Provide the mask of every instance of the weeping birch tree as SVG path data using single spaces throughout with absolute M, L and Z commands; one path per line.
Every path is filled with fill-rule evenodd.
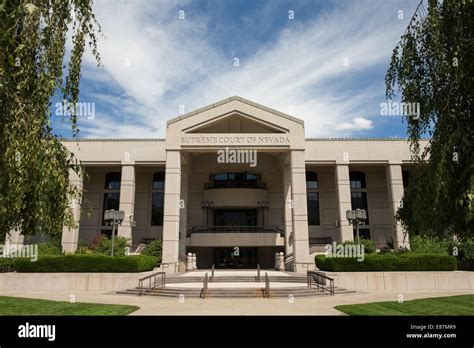
M 53 237 L 61 235 L 63 225 L 74 227 L 74 222 L 67 198 L 79 197 L 81 193 L 69 183 L 69 169 L 79 173 L 81 165 L 61 143 L 51 126 L 51 114 L 50 109 L 53 98 L 57 97 L 73 107 L 78 101 L 82 58 L 87 44 L 91 49 L 92 53 L 100 65 L 96 36 L 101 31 L 92 10 L 92 0 L 0 0 L 0 208 L 0 240 L 12 229 L 20 229 L 24 235 L 45 234 Z M 78 136 L 76 108 L 69 109 L 73 138 Z
M 410 233 L 430 234 L 439 236 L 456 235 L 461 238 L 472 237 L 474 233 L 474 212 L 473 208 L 474 176 L 474 117 L 473 113 L 474 75 L 474 2 L 459 0 L 430 0 L 421 1 L 404 34 L 394 50 L 386 77 L 386 92 L 389 99 L 399 96 L 404 103 L 420 103 L 420 113 L 418 117 L 407 117 L 407 131 L 416 173 L 411 179 L 404 196 L 402 208 L 398 211 L 398 217 Z M 425 136 L 429 139 L 427 147 L 421 146 L 420 139 Z

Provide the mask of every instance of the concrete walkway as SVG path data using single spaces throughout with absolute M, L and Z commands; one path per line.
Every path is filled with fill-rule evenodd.
M 333 307 L 337 305 L 385 301 L 398 301 L 398 296 L 403 295 L 405 301 L 422 298 L 461 295 L 462 294 L 474 294 L 474 291 L 454 291 L 391 291 L 342 294 L 334 296 L 323 296 L 311 298 L 294 298 L 294 302 L 284 298 L 264 299 L 266 298 L 236 299 L 209 298 L 204 300 L 193 298 L 185 299 L 181 304 L 179 298 L 168 298 L 148 296 L 120 295 L 113 293 L 83 292 L 74 293 L 76 302 L 82 302 L 112 304 L 124 304 L 135 305 L 141 308 L 131 315 L 344 315 Z M 60 301 L 69 301 L 71 292 L 30 292 L 26 293 L 18 292 L 13 293 L 1 292 L 0 296 L 10 296 L 46 299 Z

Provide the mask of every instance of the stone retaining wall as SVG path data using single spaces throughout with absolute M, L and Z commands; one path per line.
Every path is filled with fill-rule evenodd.
M 396 290 L 474 290 L 474 272 L 462 271 L 446 271 L 420 272 L 416 271 L 414 272 L 325 272 L 327 276 L 334 278 L 335 286 L 358 291 L 373 291 Z
M 138 280 L 154 272 L 129 273 L 18 273 L 14 272 L 6 273 L 0 273 L 0 291 L 10 292 L 15 291 L 30 292 L 53 291 L 114 291 L 121 290 L 138 286 Z

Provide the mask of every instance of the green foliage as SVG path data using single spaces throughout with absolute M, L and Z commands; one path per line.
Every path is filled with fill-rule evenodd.
M 14 297 L 0 296 L 0 315 L 3 316 L 88 316 L 92 315 L 97 316 L 102 316 L 106 315 L 115 316 L 122 316 L 127 315 L 139 309 L 141 307 L 128 305 L 105 304 L 85 303 L 77 302 L 55 301 Z
M 38 254 L 41 255 L 61 255 L 62 253 L 62 248 L 60 244 L 59 245 L 55 243 L 47 242 L 49 243 L 39 243 L 38 246 Z
M 430 253 L 445 254 L 449 254 L 450 242 L 439 238 L 435 236 L 419 235 L 410 236 L 410 247 L 413 252 L 418 253 Z
M 471 239 L 466 239 L 458 241 L 453 241 L 449 248 L 450 253 L 455 255 L 458 259 L 458 269 L 461 270 L 474 271 L 474 238 L 469 238 Z
M 33 262 L 28 259 L 16 259 L 14 262 L 15 271 L 20 272 L 41 272 L 45 273 L 56 272 L 72 272 L 76 273 L 87 272 L 115 272 L 119 273 L 128 272 L 141 272 L 153 270 L 156 263 L 156 258 L 149 256 L 142 255 L 118 257 L 113 257 L 96 254 L 69 254 L 71 255 L 53 256 L 40 256 L 37 261 Z
M 391 254 L 366 254 L 364 260 L 360 262 L 355 258 L 349 258 L 327 257 L 323 255 L 317 255 L 315 258 L 316 266 L 323 271 L 346 272 L 381 271 L 452 271 L 456 269 L 456 259 L 454 256 L 435 254 L 426 254 L 406 253 L 399 256 Z
M 434 253 L 452 255 L 456 257 L 458 261 L 458 270 L 474 270 L 474 239 L 470 238 L 461 240 L 452 240 L 442 239 L 435 236 L 418 235 L 410 236 L 410 246 L 412 251 L 416 253 Z
M 89 45 L 98 62 L 100 58 L 97 52 L 95 30 L 100 31 L 92 11 L 92 0 L 65 0 L 60 1 L 38 0 L 30 3 L 26 1 L 1 1 L 0 6 L 0 173 L 0 239 L 4 239 L 7 232 L 16 228 L 20 229 L 24 235 L 42 234 L 60 236 L 64 225 L 73 227 L 75 223 L 68 199 L 78 199 L 82 193 L 70 183 L 69 177 L 72 173 L 81 174 L 81 166 L 70 151 L 63 146 L 51 127 L 51 100 L 55 97 L 75 106 L 78 101 L 81 63 L 85 45 Z M 69 109 L 74 138 L 78 136 L 76 107 Z
M 442 297 L 420 299 L 400 302 L 396 301 L 377 302 L 349 305 L 340 305 L 335 308 L 349 315 L 363 315 L 382 316 L 386 315 L 399 316 L 448 316 L 470 316 L 474 315 L 474 295 L 462 295 L 458 296 Z
M 14 270 L 14 259 L 10 258 L 6 258 L 0 257 L 0 273 L 11 272 L 15 271 Z
M 376 251 L 375 245 L 373 241 L 368 239 L 362 238 L 359 239 L 360 244 L 364 246 L 364 253 L 368 254 L 375 253 Z M 345 241 L 341 244 L 346 245 L 356 245 L 357 243 L 355 240 L 353 241 Z
M 94 248 L 94 253 L 104 254 L 107 255 L 111 255 L 112 245 L 112 241 L 107 236 L 103 235 L 99 243 L 95 249 Z M 125 253 L 126 249 L 129 244 L 126 238 L 117 235 L 114 239 L 114 256 L 125 256 L 126 252 Z
M 400 96 L 402 103 L 420 103 L 420 117 L 407 116 L 407 130 L 413 159 L 416 165 L 403 199 L 403 204 L 397 215 L 408 232 L 413 233 L 437 235 L 442 238 L 447 234 L 456 234 L 461 237 L 473 237 L 474 227 L 474 137 L 473 93 L 474 89 L 474 52 L 473 48 L 474 34 L 474 2 L 464 1 L 429 1 L 427 10 L 423 11 L 423 3 L 419 6 L 399 44 L 395 47 L 386 77 L 386 94 L 389 99 Z M 431 138 L 424 149 L 420 144 L 420 138 L 427 135 Z
M 146 247 L 141 254 L 143 255 L 147 255 L 157 257 L 159 263 L 162 259 L 162 240 L 160 239 L 156 239 L 146 246 Z

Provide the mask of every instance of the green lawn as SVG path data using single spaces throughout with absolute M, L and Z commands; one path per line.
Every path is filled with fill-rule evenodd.
M 13 297 L 0 296 L 0 315 L 22 316 L 26 315 L 30 316 L 35 315 L 61 315 L 72 316 L 77 315 L 81 316 L 94 315 L 105 315 L 120 316 L 129 314 L 139 309 L 139 307 L 130 305 L 103 304 L 83 303 L 75 303 L 37 299 L 33 299 Z
M 399 303 L 397 301 L 368 303 L 364 304 L 344 305 L 334 307 L 340 311 L 349 315 L 378 316 L 390 315 L 393 316 L 428 315 L 438 316 L 449 315 L 474 315 L 474 295 L 462 295 L 456 296 L 432 298 L 412 300 Z

